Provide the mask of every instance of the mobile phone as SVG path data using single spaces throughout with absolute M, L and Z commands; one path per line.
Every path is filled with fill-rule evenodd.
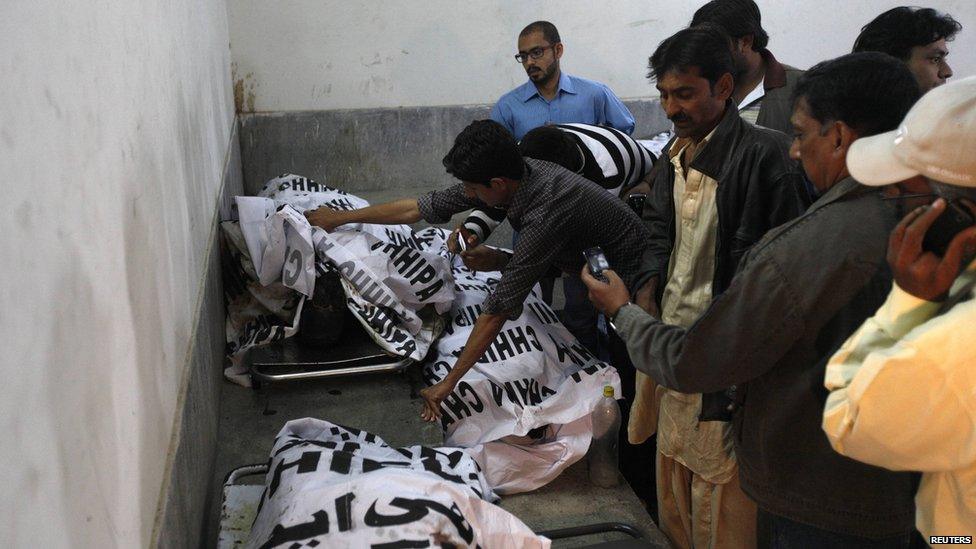
M 610 267 L 607 259 L 601 248 L 597 246 L 584 250 L 583 254 L 587 264 L 590 274 L 596 278 L 604 282 L 609 282 L 603 274 L 604 270 Z
M 464 237 L 463 236 L 461 231 L 459 231 L 455 234 L 457 234 L 457 239 L 459 248 L 462 252 L 467 250 L 467 244 Z
M 627 197 L 627 203 L 631 208 L 638 216 L 642 216 L 645 201 L 646 201 L 646 193 L 633 193 Z
M 946 251 L 954 236 L 963 230 L 976 224 L 976 220 L 968 208 L 957 199 L 948 202 L 945 210 L 933 223 L 924 236 L 922 246 L 923 250 L 932 252 L 939 256 L 944 256 Z

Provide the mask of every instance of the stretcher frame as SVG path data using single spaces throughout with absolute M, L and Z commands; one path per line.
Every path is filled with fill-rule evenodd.
M 334 348 L 317 348 L 304 343 L 297 337 L 288 338 L 272 344 L 250 349 L 246 357 L 252 387 L 256 390 L 261 388 L 262 384 L 366 374 L 401 372 L 414 363 L 413 359 L 388 355 L 377 345 L 363 332 L 359 342 L 353 336 L 352 341 Z M 362 331 L 362 327 L 354 326 L 350 328 Z

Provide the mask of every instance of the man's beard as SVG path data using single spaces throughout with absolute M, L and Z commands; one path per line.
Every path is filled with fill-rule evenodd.
M 539 68 L 539 73 L 534 74 L 541 74 L 537 80 L 533 80 L 534 83 L 539 84 L 543 84 L 549 82 L 554 76 L 557 71 L 559 63 L 555 62 L 550 65 L 548 69 Z M 530 80 L 532 77 L 530 74 Z

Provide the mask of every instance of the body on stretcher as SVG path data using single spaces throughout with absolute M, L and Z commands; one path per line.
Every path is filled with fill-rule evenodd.
M 217 545 L 217 549 L 232 549 L 245 546 L 249 538 L 265 486 L 262 482 L 268 471 L 268 464 L 257 464 L 238 467 L 228 474 L 222 488 L 222 498 L 220 522 Z M 619 532 L 629 537 L 626 539 L 585 546 L 597 549 L 642 549 L 658 547 L 643 538 L 641 532 L 630 524 L 619 522 L 604 522 L 538 532 L 537 534 L 553 540 L 564 539 L 610 532 Z

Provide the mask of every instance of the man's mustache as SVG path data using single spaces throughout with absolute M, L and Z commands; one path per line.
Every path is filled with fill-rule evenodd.
M 690 117 L 687 117 L 689 116 L 683 114 L 679 114 L 669 118 L 672 122 L 673 123 L 678 123 L 690 121 Z

